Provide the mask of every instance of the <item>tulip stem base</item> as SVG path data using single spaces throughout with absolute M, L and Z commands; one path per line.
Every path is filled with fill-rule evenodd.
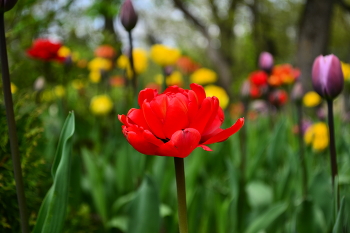
M 16 189 L 19 209 L 22 233 L 28 233 L 29 231 L 27 212 L 23 181 L 22 172 L 19 153 L 18 144 L 18 140 L 16 130 L 16 126 L 13 107 L 13 103 L 11 91 L 11 85 L 8 64 L 4 23 L 4 11 L 0 15 L 0 53 L 2 73 L 2 77 L 3 89 L 5 105 L 7 122 L 9 134 L 9 138 L 12 157 L 12 161 L 14 172 L 14 176 L 16 185 Z
M 335 178 L 338 174 L 337 160 L 335 142 L 334 124 L 333 109 L 333 100 L 327 100 L 328 110 L 328 123 L 329 127 L 330 147 L 330 159 L 331 163 L 332 183 L 332 187 L 334 187 L 335 183 Z M 337 197 L 338 202 L 337 205 L 339 209 L 339 190 L 338 191 L 338 199 Z M 340 188 L 338 186 L 337 189 L 339 189 Z
M 184 160 L 185 159 L 181 158 L 174 157 L 175 170 L 176 176 L 177 195 L 178 201 L 178 209 L 179 227 L 180 233 L 188 233 L 187 215 L 186 198 L 186 192 L 185 177 L 184 164 Z

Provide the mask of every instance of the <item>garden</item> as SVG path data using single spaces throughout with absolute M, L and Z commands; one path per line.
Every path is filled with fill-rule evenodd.
M 1 65 L 0 98 L 0 232 L 11 233 L 212 233 L 350 233 L 350 2 L 346 0 L 290 0 L 286 1 L 266 0 L 171 0 L 167 1 L 151 0 L 33 0 L 27 1 L 3 0 L 0 5 L 0 61 Z

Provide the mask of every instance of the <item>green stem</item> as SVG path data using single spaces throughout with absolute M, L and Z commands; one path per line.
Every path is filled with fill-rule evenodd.
M 175 170 L 176 174 L 177 195 L 178 201 L 178 211 L 179 225 L 180 233 L 188 233 L 187 215 L 186 200 L 186 196 L 185 177 L 184 164 L 184 160 L 185 159 L 181 158 L 174 157 Z
M 335 178 L 338 174 L 337 160 L 335 142 L 334 124 L 333 109 L 333 101 L 331 100 L 327 100 L 328 110 L 328 123 L 329 127 L 330 147 L 330 157 L 331 165 L 332 183 L 332 187 L 334 187 L 335 183 Z M 338 191 L 337 204 L 339 210 L 339 187 L 337 187 Z
M 304 151 L 303 133 L 302 130 L 302 107 L 301 103 L 298 103 L 297 106 L 297 110 L 298 126 L 299 132 L 298 132 L 299 152 L 300 160 L 302 175 L 302 195 L 305 200 L 307 197 L 308 178 L 307 175 L 307 169 Z
M 4 14 L 2 11 L 0 18 L 0 53 L 2 73 L 3 88 L 7 120 L 12 158 L 16 188 L 18 203 L 19 208 L 22 233 L 28 233 L 29 231 L 27 212 L 23 181 L 22 172 L 19 153 L 18 144 L 18 140 L 16 132 L 16 126 L 14 114 L 12 97 L 10 84 L 11 86 L 8 64 L 4 23 Z
M 134 95 L 136 95 L 137 91 L 137 85 L 136 74 L 134 65 L 133 52 L 133 46 L 132 35 L 131 31 L 128 32 L 129 44 L 129 48 L 130 46 L 129 53 L 129 58 L 130 66 L 132 71 L 132 75 L 131 79 L 132 85 L 134 91 Z
M 167 76 L 166 67 L 162 67 L 163 75 L 162 90 L 163 93 L 167 87 L 167 83 L 166 82 Z

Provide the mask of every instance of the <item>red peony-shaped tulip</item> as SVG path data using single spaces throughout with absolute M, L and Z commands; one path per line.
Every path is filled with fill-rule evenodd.
M 243 126 L 244 122 L 243 118 L 238 119 L 236 123 L 227 129 L 220 128 L 224 120 L 224 115 L 223 111 L 219 105 L 219 101 L 217 97 L 207 97 L 203 87 L 197 84 L 190 84 L 191 90 L 187 90 L 174 86 L 168 87 L 164 92 L 160 94 L 154 89 L 146 88 L 139 93 L 138 100 L 140 109 L 130 109 L 127 115 L 118 115 L 119 120 L 123 123 L 122 127 L 123 133 L 130 144 L 139 152 L 148 155 L 155 155 L 185 158 L 196 148 L 200 147 L 208 151 L 212 150 L 206 145 L 226 140 Z
M 36 40 L 35 40 L 31 48 L 28 49 L 27 52 L 28 55 L 33 58 L 38 59 L 45 61 L 54 61 L 63 62 L 65 59 L 65 57 L 60 57 L 58 54 L 58 50 L 63 46 L 59 43 L 54 43 L 47 39 L 38 39 Z

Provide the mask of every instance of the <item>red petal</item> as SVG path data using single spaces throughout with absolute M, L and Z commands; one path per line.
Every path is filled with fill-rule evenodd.
M 202 133 L 206 126 L 208 121 L 210 118 L 212 114 L 212 109 L 213 103 L 211 97 L 207 97 L 209 98 L 205 98 L 197 114 L 190 123 L 190 125 L 189 127 L 197 129 L 200 133 Z
M 244 118 L 239 118 L 234 125 L 229 128 L 226 129 L 217 134 L 210 138 L 202 144 L 210 144 L 223 141 L 225 140 L 232 135 L 238 131 L 244 124 Z
M 180 99 L 176 97 L 170 100 L 168 105 L 166 117 L 163 128 L 166 138 L 171 138 L 173 134 L 177 131 L 188 127 L 189 122 L 187 112 L 188 112 L 187 107 L 182 103 L 181 99 Z
M 126 138 L 131 145 L 138 151 L 143 154 L 150 155 L 155 155 L 158 148 L 159 147 L 149 142 L 145 139 L 143 135 L 143 131 L 140 130 L 130 131 L 130 127 L 126 133 L 125 131 L 125 134 Z
M 191 83 L 193 84 L 190 84 L 190 88 L 196 93 L 198 100 L 199 105 L 201 105 L 202 101 L 206 98 L 206 94 L 204 88 L 202 86 L 195 83 Z
M 197 146 L 200 147 L 206 151 L 214 151 L 212 149 L 205 145 L 201 145 Z
M 160 147 L 157 154 L 162 156 L 179 157 L 183 158 L 188 156 L 198 145 L 199 141 L 201 137 L 199 132 L 195 129 L 191 128 L 187 128 L 187 129 L 176 131 L 172 136 L 171 140 Z
M 124 115 L 119 115 L 118 113 L 118 118 L 121 123 L 125 125 L 128 125 L 126 120 L 126 116 Z
M 144 128 L 144 129 L 148 129 L 148 126 L 145 120 L 143 113 L 140 109 L 130 109 L 130 110 L 127 115 L 127 117 L 128 123 L 135 124 Z
M 165 119 L 167 110 L 168 102 L 168 96 L 163 94 L 158 96 L 151 101 L 150 100 L 150 105 L 153 111 L 161 121 Z
M 221 126 L 222 125 L 217 126 L 216 124 L 213 125 L 213 121 L 214 123 L 219 123 L 214 121 L 217 117 L 218 113 L 219 115 L 220 113 L 219 109 L 221 109 L 219 106 L 219 102 L 218 98 L 214 96 L 215 97 L 211 97 L 212 99 L 212 108 L 211 115 L 207 122 L 205 127 L 202 133 L 202 135 L 208 134 L 212 132 Z
M 197 96 L 193 90 L 189 90 L 188 93 L 188 112 L 189 120 L 191 123 L 193 119 L 196 115 L 198 111 L 199 106 L 198 101 L 198 100 Z
M 214 114 L 215 116 L 214 120 L 207 124 L 207 125 L 202 134 L 202 138 L 203 140 L 203 136 L 207 136 L 212 134 L 219 129 L 222 124 L 224 120 L 224 115 L 223 110 L 219 107 L 218 106 L 217 112 Z M 209 138 L 208 136 L 207 138 Z
M 165 136 L 163 130 L 162 131 L 163 126 L 159 118 L 157 118 L 157 117 L 153 111 L 150 106 L 150 103 L 146 102 L 143 102 L 142 108 L 143 112 L 143 114 L 147 123 L 147 124 L 152 132 L 159 138 L 165 139 Z
M 157 96 L 158 93 L 156 89 L 145 88 L 145 89 L 140 91 L 138 98 L 138 103 L 140 107 L 141 107 L 144 101 L 145 100 L 149 101 L 148 102 L 152 100 L 155 96 Z

